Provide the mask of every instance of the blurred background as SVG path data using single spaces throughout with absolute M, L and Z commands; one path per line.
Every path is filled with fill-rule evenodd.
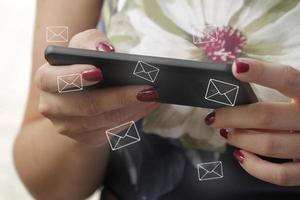
M 0 65 L 0 70 L 1 74 L 0 81 L 0 163 L 0 200 L 25 200 L 32 199 L 20 181 L 17 175 L 13 164 L 12 151 L 13 142 L 21 123 L 25 108 L 26 100 L 29 87 L 31 60 L 31 50 L 33 33 L 33 29 L 35 13 L 35 0 L 28 0 L 24 1 L 16 0 L 0 0 Z M 99 199 L 98 193 L 89 199 Z

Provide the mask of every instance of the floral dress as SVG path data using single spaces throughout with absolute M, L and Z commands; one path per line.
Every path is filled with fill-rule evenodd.
M 103 5 L 102 20 L 99 26 L 106 33 L 118 52 L 221 63 L 230 63 L 239 57 L 248 57 L 271 62 L 287 64 L 300 69 L 300 0 L 106 0 Z M 110 153 L 110 159 L 106 174 L 105 191 L 110 191 L 117 199 L 126 200 L 132 200 L 221 199 L 265 199 L 283 196 L 285 199 L 300 196 L 300 188 L 294 187 L 289 188 L 277 186 L 260 181 L 244 172 L 232 156 L 232 147 L 226 146 L 225 141 L 219 136 L 218 131 L 205 125 L 203 119 L 210 110 L 206 109 L 174 105 L 161 105 L 159 109 L 153 112 L 137 123 L 141 138 L 140 142 Z M 261 101 L 287 101 L 291 100 L 272 90 L 252 83 L 252 87 Z M 222 173 L 219 177 L 201 180 L 203 163 L 210 163 L 214 166 L 206 165 L 208 171 L 212 176 L 215 164 L 222 163 Z M 209 36 L 217 38 L 214 42 L 206 35 L 195 39 L 195 30 L 201 29 L 206 31 Z M 282 160 L 271 160 L 275 162 L 285 162 Z

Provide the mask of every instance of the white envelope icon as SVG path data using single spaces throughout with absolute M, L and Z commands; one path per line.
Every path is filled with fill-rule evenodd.
M 214 33 L 214 29 L 215 31 L 217 27 L 212 25 L 204 25 L 197 27 L 193 27 L 192 29 L 193 39 L 193 43 L 197 45 L 202 44 L 216 42 L 218 41 L 218 35 Z
M 69 31 L 67 26 L 48 26 L 50 27 L 46 27 L 46 41 L 49 42 L 68 42 L 68 37 Z
M 159 68 L 156 67 L 147 63 L 142 61 L 138 61 L 138 62 L 135 68 L 133 73 L 134 75 L 139 77 L 150 82 L 154 83 L 157 77 L 159 72 Z
M 239 86 L 237 85 L 214 79 L 210 79 L 208 84 L 206 92 L 205 97 L 206 100 L 221 104 L 229 106 L 235 106 L 235 104 L 237 97 L 239 89 Z
M 57 79 L 58 91 L 59 93 L 63 93 L 79 91 L 83 90 L 83 84 L 82 75 L 80 74 L 72 74 L 68 75 L 58 76 Z
M 136 126 L 133 120 L 129 122 L 125 123 L 116 127 L 106 130 L 106 135 L 107 137 L 112 150 L 114 151 L 122 148 L 140 141 L 140 137 Z
M 212 162 L 202 163 L 197 165 L 198 173 L 198 177 L 200 181 L 210 180 L 223 178 L 223 169 L 222 162 L 220 161 L 214 161 L 216 162 Z

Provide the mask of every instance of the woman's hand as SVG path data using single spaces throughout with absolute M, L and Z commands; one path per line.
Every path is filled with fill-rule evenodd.
M 274 102 L 270 103 L 265 102 L 261 102 L 243 106 L 239 106 L 231 108 L 227 107 L 219 109 L 209 114 L 205 120 L 208 125 L 217 128 L 221 128 L 220 133 L 223 137 L 227 139 L 228 143 L 244 150 L 235 151 L 234 155 L 239 161 L 242 167 L 250 174 L 262 180 L 275 184 L 285 186 L 300 186 L 300 162 L 297 160 L 300 159 L 300 98 L 300 71 L 290 66 L 266 63 L 250 59 L 239 59 L 233 66 L 233 73 L 236 78 L 242 81 L 254 83 L 271 88 L 275 89 L 292 99 L 291 103 Z M 288 163 L 278 164 L 269 162 L 262 159 L 255 154 L 276 158 L 289 159 L 294 160 Z
M 79 142 L 95 146 L 103 145 L 107 140 L 105 134 L 105 130 L 129 121 L 136 121 L 159 106 L 155 101 L 158 97 L 156 92 L 149 86 L 135 86 L 117 87 L 98 90 L 66 93 L 62 94 L 58 93 L 57 77 L 60 76 L 75 74 L 81 74 L 83 81 L 83 87 L 99 83 L 103 79 L 101 70 L 93 66 L 89 65 L 51 66 L 47 63 L 40 67 L 35 77 L 37 85 L 41 91 L 39 107 L 41 113 L 46 117 L 50 119 L 56 128 L 58 133 L 69 137 Z M 75 35 L 70 42 L 70 47 L 81 48 L 96 50 L 113 51 L 113 48 L 99 31 L 95 30 L 89 30 Z M 80 80 L 79 78 L 76 83 L 78 86 Z

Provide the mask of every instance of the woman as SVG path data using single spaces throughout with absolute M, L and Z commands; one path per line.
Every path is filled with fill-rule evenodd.
M 97 1 L 46 0 L 38 2 L 34 45 L 32 81 L 26 114 L 21 131 L 15 143 L 14 154 L 16 166 L 21 178 L 33 196 L 38 199 L 84 199 L 104 185 L 102 199 L 216 199 L 222 197 L 226 199 L 251 199 L 284 197 L 297 199 L 299 195 L 300 177 L 300 143 L 299 126 L 300 108 L 299 104 L 300 88 L 299 55 L 300 49 L 299 30 L 300 1 L 289 0 L 267 1 L 250 0 L 196 1 L 146 1 Z M 103 51 L 117 51 L 223 63 L 235 61 L 232 68 L 233 75 L 239 80 L 252 83 L 259 98 L 265 101 L 244 106 L 221 108 L 209 113 L 206 109 L 157 104 L 158 96 L 154 88 L 147 86 L 129 86 L 74 93 L 58 94 L 56 77 L 71 74 L 82 74 L 84 87 L 100 83 L 103 78 L 101 70 L 89 65 L 78 65 L 54 67 L 44 61 L 43 52 L 47 44 L 44 37 L 46 26 L 60 25 L 69 26 L 71 40 L 67 46 Z M 143 123 L 137 123 L 141 136 L 141 142 L 133 144 L 117 151 L 111 152 L 105 134 L 106 130 L 129 121 L 137 121 L 143 118 Z M 223 172 L 218 179 L 201 180 L 200 170 L 196 165 L 220 160 L 223 165 Z M 201 37 L 198 43 L 193 42 L 193 28 L 213 26 L 207 32 L 213 36 L 218 36 L 218 40 L 207 43 L 207 37 Z M 105 32 L 110 41 L 100 31 L 96 30 L 101 8 L 103 13 L 100 29 Z M 225 142 L 238 149 L 233 154 L 231 146 L 225 147 Z

